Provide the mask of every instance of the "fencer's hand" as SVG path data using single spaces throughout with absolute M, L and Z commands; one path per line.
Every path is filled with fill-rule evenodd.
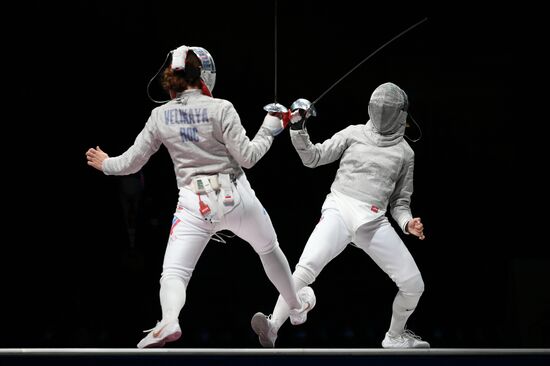
M 281 119 L 282 120 L 283 128 L 283 129 L 287 127 L 291 121 L 291 112 L 292 111 L 288 110 L 285 112 L 269 112 L 270 115 L 275 116 Z
M 90 148 L 86 153 L 87 160 L 87 164 L 100 171 L 104 171 L 102 169 L 102 165 L 103 161 L 109 157 L 106 153 L 101 150 L 99 146 L 95 147 L 97 148 Z
M 265 117 L 262 126 L 266 127 L 270 131 L 273 136 L 276 136 L 282 132 L 288 124 L 288 119 L 285 123 L 284 113 L 278 112 L 268 112 Z
M 420 240 L 424 240 L 425 238 L 424 234 L 423 233 L 424 228 L 420 218 L 418 217 L 411 219 L 407 224 L 407 231 L 411 234 L 417 236 Z
M 305 128 L 305 123 L 309 117 L 317 115 L 316 111 L 312 103 L 308 100 L 304 98 L 300 98 L 293 102 L 290 108 L 292 112 L 291 113 L 290 120 L 291 124 L 290 128 L 293 130 L 301 130 Z
M 293 123 L 297 123 L 303 120 L 304 118 L 304 111 L 300 109 L 294 110 L 296 111 L 291 112 L 290 118 L 290 122 Z
M 304 124 L 307 118 L 305 117 L 306 113 L 306 111 L 302 109 L 297 109 L 293 111 L 292 111 L 290 115 L 290 128 L 293 130 L 300 130 L 304 128 Z

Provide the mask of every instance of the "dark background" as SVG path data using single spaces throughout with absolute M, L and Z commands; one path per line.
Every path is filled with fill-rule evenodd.
M 0 347 L 133 347 L 160 318 L 158 284 L 166 240 L 178 196 L 171 160 L 163 147 L 138 174 L 127 177 L 106 176 L 86 165 L 85 150 L 97 145 L 113 157 L 128 149 L 156 105 L 147 98 L 146 85 L 159 69 L 168 51 L 181 45 L 202 46 L 212 53 L 218 70 L 214 96 L 233 102 L 251 139 L 256 134 L 265 113 L 261 107 L 274 100 L 274 2 L 73 1 L 64 5 L 33 1 L 10 5 L 4 12 L 4 69 L 9 104 L 5 105 L 3 156 L 4 215 L 0 281 L 2 286 Z M 445 3 L 445 9 L 433 5 L 345 1 L 323 4 L 316 1 L 278 1 L 278 101 L 288 107 L 297 97 L 316 99 L 339 78 L 386 41 L 425 17 L 429 19 L 376 54 L 318 102 L 318 116 L 307 124 L 313 142 L 321 142 L 346 126 L 367 122 L 367 101 L 375 87 L 390 80 L 408 92 L 412 117 L 420 124 L 424 138 L 411 145 L 416 153 L 415 190 L 412 203 L 413 215 L 423 217 L 427 238 L 423 243 L 410 237 L 403 238 L 420 267 L 427 288 L 408 326 L 436 347 L 550 347 L 549 269 L 545 132 L 547 122 L 546 64 L 541 56 L 547 44 L 541 10 L 526 4 L 486 8 L 463 2 Z M 187 302 L 180 317 L 184 337 L 167 347 L 260 347 L 248 321 L 257 310 L 270 314 L 277 295 L 252 248 L 236 237 L 227 244 L 209 243 L 189 284 Z M 378 347 L 389 324 L 396 287 L 365 253 L 351 246 L 325 268 L 314 284 L 318 302 L 304 326 L 281 328 L 278 347 Z M 269 212 L 292 269 L 320 215 L 320 209 L 337 169 L 337 163 L 311 170 L 302 166 L 285 130 L 260 162 L 246 173 L 260 200 Z M 165 98 L 156 83 L 151 91 L 157 99 Z

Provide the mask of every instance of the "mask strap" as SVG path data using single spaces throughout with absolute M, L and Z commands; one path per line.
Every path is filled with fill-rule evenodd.
M 414 119 L 411 114 L 408 114 L 408 116 L 416 126 L 419 132 L 419 134 L 417 138 L 416 139 L 412 139 L 405 134 L 404 137 L 406 137 L 409 141 L 414 142 L 418 142 L 422 137 L 422 131 L 419 125 Z
M 158 101 L 156 100 L 151 96 L 150 91 L 150 86 L 153 80 L 155 80 L 161 71 L 164 67 L 171 53 L 169 51 L 164 61 L 161 66 L 157 72 L 149 81 L 147 85 L 147 94 L 150 100 L 154 102 L 155 103 L 162 104 L 167 102 L 170 100 Z

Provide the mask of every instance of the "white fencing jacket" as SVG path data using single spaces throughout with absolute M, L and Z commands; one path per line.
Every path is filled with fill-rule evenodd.
M 130 148 L 120 155 L 106 159 L 101 167 L 106 175 L 125 175 L 134 173 L 140 170 L 154 153 L 164 144 L 172 159 L 179 189 L 187 186 L 195 176 L 213 175 L 219 173 L 241 175 L 242 167 L 249 168 L 256 164 L 269 149 L 274 139 L 269 129 L 262 125 L 252 140 L 248 138 L 239 116 L 233 105 L 229 101 L 203 95 L 199 89 L 185 90 L 176 98 L 152 110 L 150 117 Z
M 412 218 L 410 203 L 413 189 L 414 153 L 404 137 L 407 112 L 403 110 L 406 103 L 406 94 L 398 87 L 391 83 L 385 83 L 378 87 L 372 95 L 369 104 L 369 121 L 364 125 L 352 125 L 338 132 L 322 143 L 312 144 L 306 129 L 290 131 L 292 142 L 304 165 L 312 168 L 340 160 L 339 168 L 331 188 L 341 193 L 384 211 L 389 207 L 391 214 L 405 234 L 407 222 Z

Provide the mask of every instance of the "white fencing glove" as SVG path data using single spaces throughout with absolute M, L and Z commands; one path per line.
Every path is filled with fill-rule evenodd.
M 272 136 L 276 136 L 282 132 L 286 127 L 288 125 L 290 113 L 275 113 L 269 112 L 271 113 L 267 113 L 262 124 L 265 127 L 271 132 Z

